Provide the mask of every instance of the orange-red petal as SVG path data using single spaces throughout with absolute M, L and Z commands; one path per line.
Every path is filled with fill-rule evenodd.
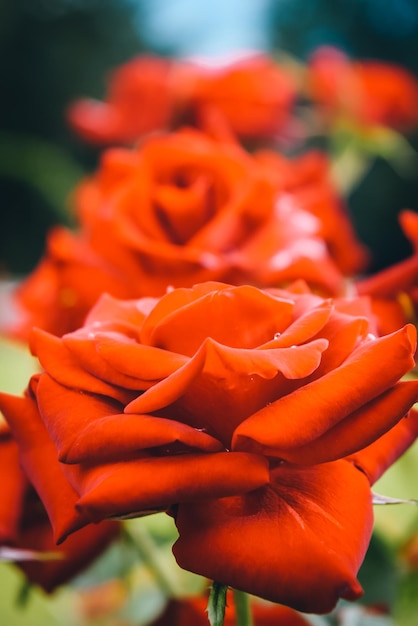
M 330 611 L 340 597 L 353 601 L 363 593 L 356 576 L 366 551 L 372 531 L 372 515 L 371 496 L 367 478 L 344 460 L 333 463 L 296 469 L 281 465 L 273 471 L 271 485 L 241 496 L 188 504 L 180 504 L 175 518 L 180 536 L 173 549 L 180 566 L 227 585 L 306 612 L 323 613 Z
M 332 461 L 356 453 L 361 454 L 361 449 L 371 444 L 378 445 L 379 438 L 395 426 L 408 412 L 413 403 L 418 400 L 418 381 L 399 382 L 399 383 L 351 414 L 317 439 L 295 449 L 263 449 L 264 453 L 279 457 L 291 463 L 307 465 Z
M 347 457 L 353 463 L 366 474 L 371 484 L 374 484 L 380 477 L 414 442 L 418 436 L 418 410 L 412 409 L 409 414 L 388 432 L 365 448 Z
M 56 541 L 61 540 L 74 531 L 86 525 L 88 521 L 85 516 L 76 512 L 75 505 L 77 495 L 63 474 L 62 467 L 58 462 L 56 449 L 48 434 L 37 409 L 35 401 L 29 397 L 17 397 L 6 394 L 0 394 L 0 407 L 10 425 L 13 436 L 19 446 L 22 467 L 37 491 L 46 509 L 52 525 Z
M 264 457 L 245 453 L 220 452 L 208 454 L 191 454 L 162 457 L 153 457 L 93 467 L 81 466 L 77 480 L 80 498 L 77 504 L 79 510 L 93 521 L 99 521 L 104 518 L 140 515 L 155 510 L 164 510 L 179 502 L 189 502 L 210 497 L 221 498 L 250 491 L 269 482 L 268 462 Z
M 416 331 L 412 325 L 408 325 L 394 333 L 363 344 L 353 352 L 340 367 L 272 403 L 251 416 L 236 429 L 233 440 L 233 449 L 252 450 L 258 452 L 262 449 L 293 449 L 316 439 L 349 415 L 384 392 L 413 367 L 414 363 L 413 354 L 415 349 Z
M 174 454 L 197 451 L 206 452 L 218 452 L 223 450 L 223 446 L 218 440 L 203 432 L 178 421 L 149 415 L 125 414 L 116 414 L 103 416 L 87 424 L 74 438 L 71 444 L 60 455 L 60 460 L 66 463 L 88 463 L 91 458 L 98 464 L 107 461 L 123 461 L 134 457 L 138 451 L 154 448 L 157 454 L 161 448 L 161 454 L 168 456 Z

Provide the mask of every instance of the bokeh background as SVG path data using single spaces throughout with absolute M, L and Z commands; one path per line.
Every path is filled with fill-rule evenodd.
M 358 58 L 377 58 L 399 63 L 418 74 L 418 0 L 216 0 L 202 4 L 190 0 L 1 0 L 0 5 L 0 187 L 0 276 L 4 278 L 20 277 L 32 269 L 42 253 L 46 231 L 52 224 L 68 221 L 68 194 L 83 174 L 95 167 L 99 152 L 82 144 L 67 127 L 65 113 L 67 105 L 79 96 L 101 97 L 105 94 L 106 77 L 110 69 L 143 52 L 177 56 L 198 55 L 225 55 L 240 49 L 259 49 L 270 53 L 285 52 L 302 61 L 320 44 L 333 44 Z M 373 271 L 406 256 L 410 249 L 397 224 L 397 214 L 403 207 L 418 210 L 418 166 L 413 173 L 396 171 L 387 161 L 377 158 L 365 179 L 350 194 L 350 208 L 359 236 L 373 250 Z M 407 138 L 414 147 L 418 146 L 417 135 Z

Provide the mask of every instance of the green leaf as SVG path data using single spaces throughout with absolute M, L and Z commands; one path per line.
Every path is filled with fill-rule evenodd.
M 418 587 L 418 571 L 413 571 L 405 574 L 402 578 L 398 586 L 398 592 L 394 609 L 394 614 L 396 626 L 416 626 L 417 622 L 418 608 L 418 595 L 417 591 Z
M 368 606 L 378 605 L 382 604 L 391 606 L 395 600 L 398 577 L 396 554 L 387 544 L 383 537 L 375 532 L 370 543 L 366 556 L 358 575 L 359 581 L 365 591 L 359 603 Z
M 26 578 L 22 583 L 21 587 L 19 588 L 16 600 L 16 604 L 18 609 L 22 609 L 28 606 L 32 590 L 32 584 Z
M 66 223 L 70 222 L 70 215 L 67 209 L 67 202 L 68 196 L 78 182 L 83 178 L 84 172 L 68 152 L 57 145 L 46 141 L 35 136 L 14 133 L 0 132 L 0 175 L 14 179 L 36 189 L 50 204 L 55 211 L 60 220 Z
M 226 603 L 227 586 L 221 584 L 214 581 L 211 587 L 207 609 L 210 626 L 223 626 L 224 622 Z

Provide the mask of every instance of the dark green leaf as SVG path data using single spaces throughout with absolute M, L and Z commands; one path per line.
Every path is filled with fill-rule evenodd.
M 225 613 L 226 603 L 227 586 L 214 582 L 211 587 L 207 609 L 210 626 L 223 626 Z

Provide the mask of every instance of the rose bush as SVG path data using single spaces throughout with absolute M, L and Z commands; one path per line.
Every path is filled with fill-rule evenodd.
M 355 61 L 351 60 L 340 50 L 326 46 L 318 49 L 311 57 L 308 64 L 308 91 L 310 96 L 319 106 L 325 115 L 331 119 L 346 118 L 362 125 L 379 125 L 392 127 L 403 131 L 415 128 L 418 123 L 418 83 L 415 77 L 403 67 L 378 61 L 367 60 Z
M 25 337 L 33 324 L 59 335 L 81 326 L 87 312 L 104 291 L 121 298 L 162 295 L 168 286 L 188 286 L 207 280 L 220 280 L 236 284 L 247 283 L 263 286 L 283 286 L 300 277 L 324 295 L 338 295 L 345 289 L 344 274 L 364 265 L 365 255 L 326 176 L 327 164 L 320 156 L 290 162 L 266 154 L 253 157 L 235 143 L 219 142 L 197 131 L 183 131 L 150 139 L 136 150 L 113 149 L 105 152 L 101 166 L 95 175 L 81 183 L 75 194 L 75 205 L 80 226 L 76 234 L 60 226 L 50 232 L 45 256 L 36 270 L 18 289 L 15 299 L 23 312 L 13 332 Z
M 49 560 L 39 560 L 38 555 L 18 561 L 18 565 L 32 583 L 39 585 L 47 592 L 52 592 L 55 588 L 71 579 L 97 557 L 119 534 L 119 527 L 117 523 L 104 522 L 95 526 L 88 526 L 73 534 L 62 547 L 57 548 L 47 514 L 41 501 L 31 486 L 29 480 L 19 464 L 18 447 L 5 423 L 0 420 L 0 475 L 2 486 L 2 497 L 0 503 L 0 547 L 6 546 L 37 553 L 56 553 L 58 558 Z M 62 488 L 65 495 L 68 488 L 63 476 L 58 475 L 52 476 L 57 490 Z M 52 448 L 48 440 L 40 453 L 45 454 L 45 448 Z M 43 445 L 38 439 L 37 445 Z M 44 463 L 49 462 L 44 457 Z
M 416 333 L 412 324 L 381 338 L 374 338 L 367 299 L 323 299 L 299 283 L 286 290 L 267 290 L 209 282 L 190 288 L 173 289 L 162 297 L 123 301 L 104 296 L 89 315 L 83 328 L 59 338 L 36 329 L 30 342 L 45 371 L 33 377 L 24 398 L 1 394 L 0 406 L 19 445 L 21 463 L 43 501 L 59 542 L 89 523 L 165 510 L 175 517 L 180 536 L 173 549 L 180 566 L 220 582 L 303 611 L 323 613 L 332 609 L 339 597 L 353 600 L 363 592 L 355 577 L 364 556 L 373 529 L 370 484 L 412 442 L 418 431 L 416 415 L 403 419 L 418 396 L 418 381 L 398 382 L 413 367 Z
M 295 82 L 292 76 L 281 68 L 268 57 L 260 54 L 248 56 L 237 60 L 215 65 L 196 61 L 177 61 L 148 56 L 137 57 L 117 68 L 109 79 L 106 99 L 102 102 L 90 99 L 77 100 L 68 110 L 68 120 L 73 129 L 86 141 L 97 144 L 132 143 L 145 134 L 157 130 L 167 130 L 185 122 L 200 127 L 208 112 L 220 116 L 235 134 L 245 137 L 269 137 L 280 130 L 288 120 L 296 92 Z

